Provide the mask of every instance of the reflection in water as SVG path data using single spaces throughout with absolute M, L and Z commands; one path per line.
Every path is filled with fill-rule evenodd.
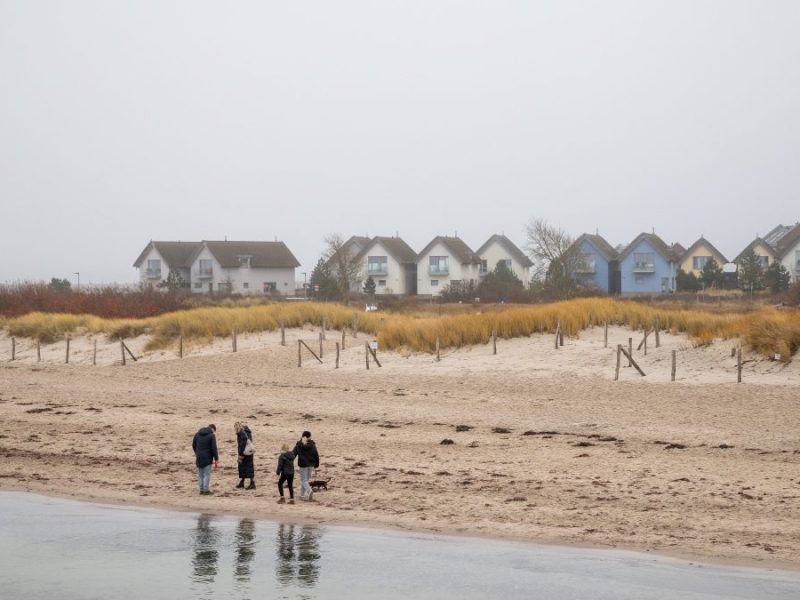
M 277 546 L 278 560 L 276 564 L 276 576 L 280 585 L 287 586 L 295 582 L 302 587 L 314 587 L 319 578 L 319 561 L 320 557 L 319 546 L 320 531 L 316 528 L 305 526 L 297 528 L 295 525 L 281 525 L 277 528 Z
M 212 526 L 212 516 L 207 514 L 200 514 L 198 520 L 194 535 L 194 552 L 192 560 L 193 568 L 193 580 L 202 583 L 213 583 L 218 570 L 219 549 L 218 551 L 219 533 L 216 528 Z
M 251 565 L 255 556 L 255 523 L 250 519 L 241 519 L 238 524 L 235 535 L 236 551 L 234 570 L 235 579 L 239 582 L 245 582 L 249 581 L 251 574 Z

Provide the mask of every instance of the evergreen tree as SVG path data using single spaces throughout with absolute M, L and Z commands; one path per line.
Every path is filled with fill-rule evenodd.
M 159 283 L 158 288 L 166 289 L 173 291 L 188 287 L 188 285 L 180 275 L 178 271 L 174 269 L 170 269 L 166 279 Z
M 69 280 L 65 278 L 63 279 L 53 277 L 48 285 L 49 288 L 54 292 L 71 292 L 71 284 Z
M 331 273 L 326 261 L 320 257 L 311 275 L 310 282 L 312 294 L 315 297 L 324 300 L 336 299 L 340 297 L 340 290 L 335 278 Z
M 760 263 L 752 247 L 746 251 L 742 256 L 739 262 L 739 270 L 738 275 L 739 287 L 746 291 L 757 291 L 763 289 L 764 270 Z
M 791 282 L 791 277 L 787 268 L 782 263 L 774 262 L 766 269 L 764 276 L 764 283 L 772 293 L 779 293 L 789 289 Z
M 687 273 L 679 268 L 676 274 L 676 285 L 677 291 L 698 291 L 700 287 L 697 278 L 693 272 Z
M 477 289 L 477 294 L 483 299 L 493 301 L 508 301 L 517 302 L 526 300 L 524 285 L 520 279 L 511 271 L 502 259 L 497 264 L 494 270 L 486 275 L 480 283 Z
M 708 259 L 703 267 L 700 278 L 706 289 L 713 287 L 722 287 L 723 279 L 723 271 L 722 269 L 713 256 Z
M 368 277 L 364 284 L 363 289 L 364 293 L 370 296 L 374 296 L 376 291 L 376 285 L 374 280 L 372 276 L 368 276 Z

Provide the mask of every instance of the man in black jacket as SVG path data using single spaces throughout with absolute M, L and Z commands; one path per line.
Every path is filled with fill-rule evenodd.
M 313 492 L 309 482 L 311 470 L 319 468 L 319 456 L 314 442 L 309 431 L 304 431 L 301 438 L 296 444 L 293 451 L 294 455 L 298 457 L 298 465 L 300 473 L 301 484 L 300 491 L 300 498 L 309 501 L 313 499 Z
M 195 453 L 199 487 L 201 495 L 210 495 L 209 486 L 211 477 L 212 465 L 217 468 L 219 459 L 215 434 L 216 428 L 215 424 L 211 424 L 207 427 L 201 428 L 195 435 L 192 442 L 192 447 Z

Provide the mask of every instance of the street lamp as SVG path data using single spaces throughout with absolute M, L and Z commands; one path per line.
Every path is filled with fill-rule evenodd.
M 80 291 L 80 272 L 74 272 L 74 273 L 77 277 L 76 291 Z

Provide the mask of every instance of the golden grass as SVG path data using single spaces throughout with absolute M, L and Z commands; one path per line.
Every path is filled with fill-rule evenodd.
M 697 344 L 709 344 L 715 339 L 740 338 L 748 348 L 767 356 L 778 354 L 787 362 L 800 346 L 800 312 L 767 308 L 745 313 L 718 312 L 647 305 L 639 303 L 600 298 L 590 298 L 545 305 L 471 307 L 465 304 L 442 311 L 421 309 L 409 314 L 358 313 L 358 330 L 378 336 L 382 348 L 432 352 L 438 336 L 442 349 L 488 343 L 493 329 L 500 338 L 511 338 L 540 333 L 553 333 L 559 320 L 565 335 L 575 336 L 588 327 L 607 323 L 628 326 L 636 331 L 651 328 L 657 319 L 663 329 L 676 333 L 685 333 Z M 10 334 L 52 342 L 71 332 L 104 333 L 113 338 L 132 337 L 145 333 L 152 335 L 146 350 L 153 350 L 169 346 L 182 334 L 186 340 L 209 341 L 214 338 L 229 336 L 234 328 L 241 333 L 277 330 L 282 320 L 287 327 L 318 326 L 325 320 L 330 329 L 350 328 L 354 313 L 352 309 L 338 305 L 310 303 L 294 304 L 273 303 L 249 306 L 211 307 L 174 312 L 146 319 L 103 319 L 88 315 L 34 313 L 5 321 Z

